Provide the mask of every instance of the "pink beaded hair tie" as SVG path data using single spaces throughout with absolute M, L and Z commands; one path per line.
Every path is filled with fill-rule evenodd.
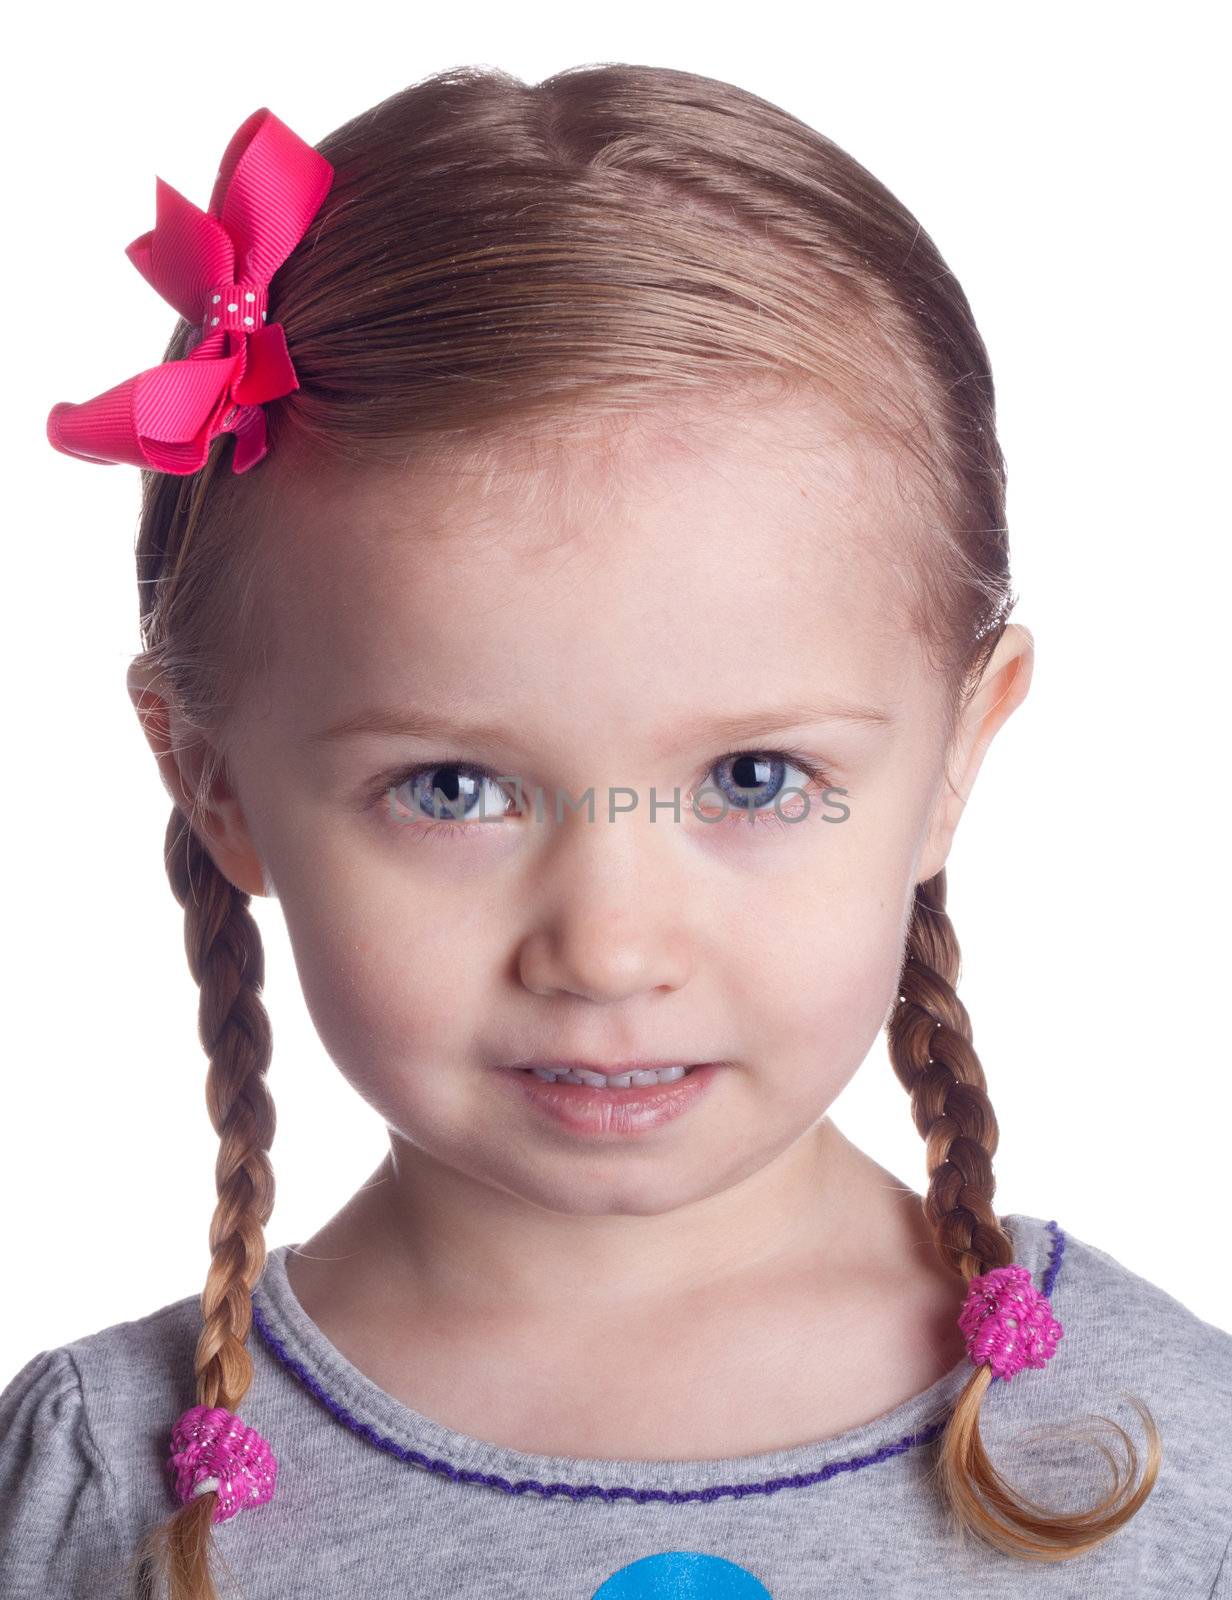
M 1052 1315 L 1049 1299 L 1034 1287 L 1029 1270 L 1021 1265 L 1011 1264 L 970 1279 L 966 1298 L 958 1323 L 966 1338 L 969 1357 L 976 1366 L 987 1364 L 996 1376 L 1007 1381 L 1025 1367 L 1043 1368 L 1054 1353 L 1064 1330 Z
M 214 1489 L 218 1496 L 212 1522 L 221 1523 L 247 1507 L 256 1507 L 269 1501 L 274 1495 L 277 1464 L 266 1440 L 229 1410 L 198 1405 L 184 1412 L 174 1427 L 168 1468 L 175 1473 L 175 1490 L 180 1503 L 188 1503 L 194 1496 Z

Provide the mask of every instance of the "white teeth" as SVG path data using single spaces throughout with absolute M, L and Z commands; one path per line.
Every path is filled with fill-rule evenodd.
M 558 1081 L 589 1085 L 601 1088 L 621 1088 L 633 1086 L 646 1086 L 677 1081 L 693 1069 L 680 1066 L 674 1066 L 669 1068 L 634 1072 L 613 1076 L 584 1071 L 569 1071 L 558 1073 L 536 1067 L 530 1069 L 538 1078 L 548 1082 Z

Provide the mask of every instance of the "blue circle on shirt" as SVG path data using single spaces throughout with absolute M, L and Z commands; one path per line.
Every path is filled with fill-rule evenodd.
M 724 1559 L 701 1553 L 674 1551 L 642 1558 L 618 1570 L 595 1591 L 592 1600 L 774 1600 L 768 1590 L 747 1570 Z

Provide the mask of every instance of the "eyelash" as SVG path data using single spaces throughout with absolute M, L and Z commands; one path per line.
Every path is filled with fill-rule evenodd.
M 420 762 L 395 769 L 381 777 L 371 798 L 374 805 L 383 806 L 391 793 L 421 774 L 443 768 L 450 768 L 496 782 L 496 770 L 482 764 L 446 758 Z M 811 799 L 833 785 L 827 771 L 800 751 L 784 748 L 749 747 L 732 750 L 719 757 L 706 771 L 707 777 L 723 762 L 746 756 L 781 758 L 807 775 L 809 782 L 805 787 Z M 778 815 L 772 800 L 765 807 L 743 812 L 731 805 L 721 824 L 785 827 L 796 826 Z M 420 836 L 446 837 L 477 832 L 477 824 L 441 819 L 399 822 L 398 827 L 411 829 Z M 686 797 L 686 803 L 691 803 L 693 795 Z

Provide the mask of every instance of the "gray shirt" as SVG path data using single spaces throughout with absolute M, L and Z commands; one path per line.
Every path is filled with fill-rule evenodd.
M 269 1442 L 279 1465 L 275 1498 L 216 1526 L 223 1592 L 257 1600 L 355 1600 L 903 1600 L 942 1594 L 949 1600 L 1232 1598 L 1232 1338 L 1106 1254 L 1034 1216 L 1001 1219 L 1065 1331 L 1049 1364 L 991 1384 L 980 1425 L 989 1457 L 1017 1489 L 1057 1510 L 1079 1511 L 1109 1488 L 1108 1470 L 1099 1452 L 1060 1442 L 1033 1445 L 1020 1436 L 1030 1427 L 1109 1415 L 1145 1444 L 1129 1393 L 1144 1399 L 1163 1433 L 1163 1465 L 1155 1490 L 1133 1520 L 1092 1553 L 1058 1563 L 1026 1563 L 952 1536 L 930 1476 L 936 1433 L 971 1369 L 965 1361 L 921 1393 L 870 1422 L 818 1443 L 725 1460 L 604 1460 L 532 1455 L 463 1435 L 412 1410 L 378 1388 L 332 1346 L 294 1298 L 284 1267 L 289 1245 L 272 1250 L 254 1296 L 253 1384 L 238 1410 Z M 7 1600 L 93 1600 L 126 1594 L 118 1578 L 139 1536 L 176 1507 L 165 1466 L 171 1425 L 196 1399 L 191 1366 L 201 1313 L 197 1293 L 160 1310 L 35 1355 L 0 1394 L 0 1591 Z

